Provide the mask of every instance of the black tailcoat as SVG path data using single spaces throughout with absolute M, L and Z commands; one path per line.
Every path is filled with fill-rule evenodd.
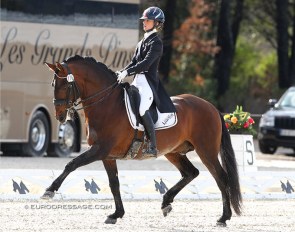
M 128 65 L 123 69 L 127 70 L 128 75 L 141 74 L 139 73 L 145 74 L 147 80 L 153 92 L 155 102 L 159 111 L 163 113 L 172 112 L 176 112 L 175 106 L 173 104 L 169 96 L 165 90 L 159 78 L 158 72 L 158 68 L 159 64 L 163 51 L 163 46 L 162 41 L 156 32 L 152 34 L 147 38 L 142 40 L 137 44 L 135 52 L 131 61 L 129 65 Z

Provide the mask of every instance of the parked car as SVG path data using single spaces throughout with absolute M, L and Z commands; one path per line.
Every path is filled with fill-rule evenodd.
M 275 99 L 270 99 L 269 104 L 271 107 L 266 113 L 262 115 L 259 125 L 258 140 L 259 147 L 261 152 L 267 154 L 271 154 L 275 153 L 276 149 L 279 147 L 291 148 L 295 151 L 295 87 L 290 87 L 282 96 L 278 101 Z

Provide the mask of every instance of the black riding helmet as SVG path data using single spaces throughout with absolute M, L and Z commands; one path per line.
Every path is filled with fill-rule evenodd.
M 157 22 L 158 22 L 155 26 L 156 29 L 159 30 L 162 28 L 165 21 L 165 16 L 163 12 L 160 8 L 156 7 L 153 6 L 146 9 L 143 13 L 141 18 L 139 18 L 143 20 L 146 19 L 153 20 Z

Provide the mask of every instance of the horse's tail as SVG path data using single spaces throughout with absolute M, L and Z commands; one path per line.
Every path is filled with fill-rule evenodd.
M 226 127 L 224 119 L 222 115 L 220 114 L 221 119 L 222 123 L 222 128 L 221 149 L 220 153 L 221 155 L 222 165 L 225 170 L 227 174 L 228 184 L 230 199 L 233 208 L 237 215 L 241 215 L 241 209 L 242 197 L 240 189 L 239 176 L 238 171 L 237 164 L 229 133 L 227 128 Z

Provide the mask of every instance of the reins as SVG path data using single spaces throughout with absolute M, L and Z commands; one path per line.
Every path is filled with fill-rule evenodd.
M 77 111 L 90 107 L 94 105 L 102 102 L 114 92 L 115 88 L 119 86 L 118 82 L 114 82 L 114 83 L 105 89 L 102 89 L 104 90 L 98 92 L 93 95 L 81 100 L 77 102 L 75 101 L 73 104 L 75 107 L 82 103 L 94 98 L 100 95 L 109 90 L 112 90 L 108 92 L 108 93 L 98 100 L 88 105 L 80 107 L 81 108 L 75 108 L 76 112 Z M 77 98 L 76 100 L 78 100 Z
M 77 111 L 87 108 L 100 103 L 104 101 L 106 98 L 110 96 L 119 85 L 117 81 L 116 80 L 113 84 L 102 90 L 97 92 L 94 94 L 84 99 L 81 99 L 80 94 L 80 92 L 78 86 L 75 81 L 75 79 L 71 71 L 66 63 L 62 63 L 62 65 L 66 68 L 68 73 L 67 77 L 68 87 L 67 85 L 67 90 L 66 99 L 54 99 L 53 101 L 54 105 L 65 105 L 67 106 L 67 110 L 69 110 L 73 109 Z M 89 104 L 90 105 L 83 106 L 79 108 L 76 108 L 77 106 L 97 97 L 107 92 L 108 90 L 109 92 L 96 101 Z M 70 99 L 72 95 L 73 97 L 74 101 L 73 103 Z M 55 73 L 55 78 L 56 78 L 58 70 L 56 70 Z M 80 99 L 78 102 L 79 97 Z

